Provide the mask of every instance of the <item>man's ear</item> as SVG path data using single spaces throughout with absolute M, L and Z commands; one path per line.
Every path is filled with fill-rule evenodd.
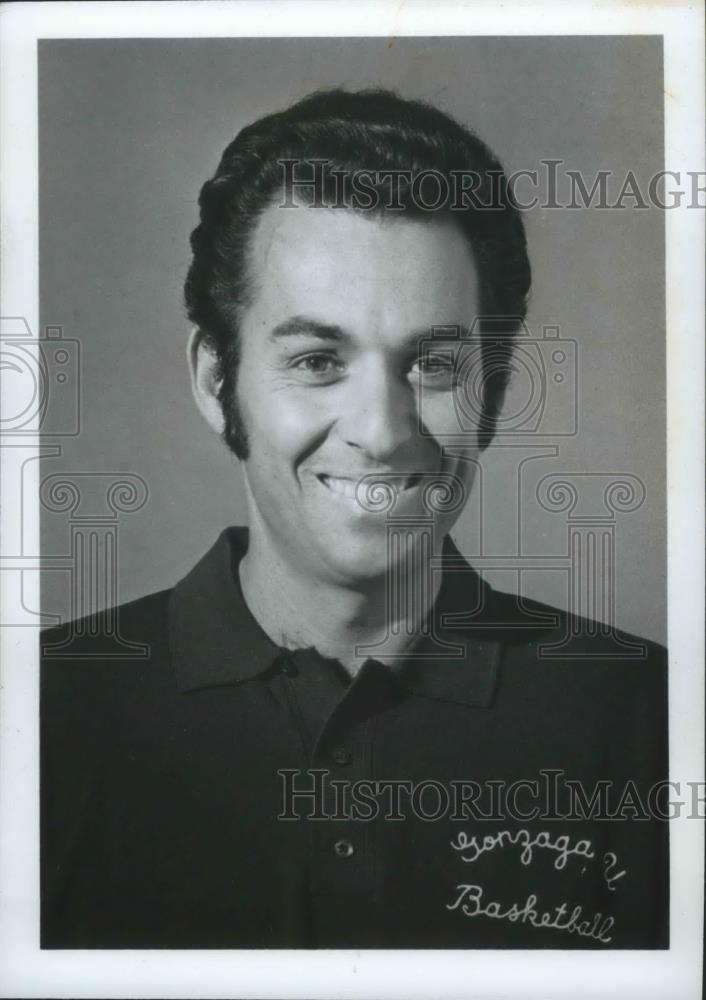
M 224 429 L 224 420 L 218 394 L 220 387 L 220 381 L 218 377 L 218 360 L 215 351 L 201 330 L 195 328 L 190 335 L 187 350 L 193 396 L 200 411 L 210 426 L 220 435 Z

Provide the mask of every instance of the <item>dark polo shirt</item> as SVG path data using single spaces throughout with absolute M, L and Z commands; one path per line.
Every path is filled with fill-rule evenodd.
M 282 650 L 263 633 L 243 602 L 236 568 L 248 542 L 244 529 L 229 529 L 180 584 L 100 616 L 44 633 L 41 706 L 42 947 L 49 948 L 659 948 L 668 947 L 668 824 L 649 815 L 667 805 L 658 783 L 667 779 L 666 660 L 663 648 L 489 588 L 450 545 L 432 627 L 407 659 L 390 669 L 370 655 L 354 679 L 312 650 Z

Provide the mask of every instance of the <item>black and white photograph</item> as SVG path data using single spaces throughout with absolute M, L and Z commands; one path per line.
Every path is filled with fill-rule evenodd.
M 655 6 L 650 30 L 641 5 L 608 4 L 594 23 L 581 3 L 570 17 L 551 5 L 439 5 L 236 3 L 22 5 L 0 26 L 15 89 L 22 45 L 34 54 L 33 145 L 3 143 L 4 183 L 21 186 L 30 216 L 11 205 L 3 224 L 2 379 L 3 538 L 3 648 L 8 654 L 0 810 L 9 821 L 0 857 L 0 938 L 15 996 L 655 996 L 701 995 L 703 915 L 703 339 L 703 85 L 703 28 L 692 5 Z M 28 22 L 58 6 L 77 28 Z M 16 169 L 34 160 L 34 183 Z M 10 130 L 23 119 L 8 102 Z

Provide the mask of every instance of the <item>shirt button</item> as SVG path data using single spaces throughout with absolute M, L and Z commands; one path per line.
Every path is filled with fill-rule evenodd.
M 338 765 L 345 766 L 351 763 L 352 757 L 349 751 L 344 747 L 338 747 L 333 750 L 332 755 L 333 761 Z
M 288 659 L 283 659 L 281 666 L 281 672 L 286 675 L 290 676 L 294 676 L 298 673 L 297 668 L 293 662 Z
M 334 853 L 340 858 L 350 858 L 355 852 L 354 846 L 350 841 L 341 839 L 334 844 Z

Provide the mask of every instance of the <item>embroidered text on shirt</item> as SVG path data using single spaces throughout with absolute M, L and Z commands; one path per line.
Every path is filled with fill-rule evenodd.
M 520 922 L 523 924 L 528 923 L 537 928 L 549 928 L 592 938 L 606 945 L 613 939 L 608 934 L 614 923 L 614 918 L 610 916 L 604 917 L 602 913 L 597 913 L 591 918 L 579 922 L 583 912 L 582 906 L 578 904 L 574 907 L 568 920 L 563 920 L 571 904 L 565 902 L 554 908 L 554 916 L 551 911 L 539 912 L 535 907 L 539 900 L 537 894 L 531 893 L 524 904 L 514 903 L 504 909 L 501 903 L 492 901 L 482 904 L 484 889 L 478 885 L 461 884 L 456 886 L 460 892 L 453 904 L 445 904 L 448 910 L 460 909 L 468 917 L 486 916 L 493 919 L 506 920 L 512 923 Z
M 494 850 L 499 847 L 522 845 L 523 849 L 520 856 L 521 863 L 526 866 L 532 862 L 534 849 L 546 849 L 557 853 L 553 866 L 558 870 L 565 868 L 568 856 L 575 855 L 590 859 L 595 857 L 590 840 L 580 840 L 574 846 L 570 846 L 570 836 L 563 834 L 552 840 L 550 832 L 542 831 L 533 836 L 528 830 L 523 828 L 515 832 L 502 830 L 494 834 L 485 835 L 480 841 L 474 836 L 469 838 L 464 831 L 459 831 L 456 840 L 451 842 L 452 848 L 463 853 L 461 857 L 464 862 L 471 863 L 475 861 L 483 854 Z

